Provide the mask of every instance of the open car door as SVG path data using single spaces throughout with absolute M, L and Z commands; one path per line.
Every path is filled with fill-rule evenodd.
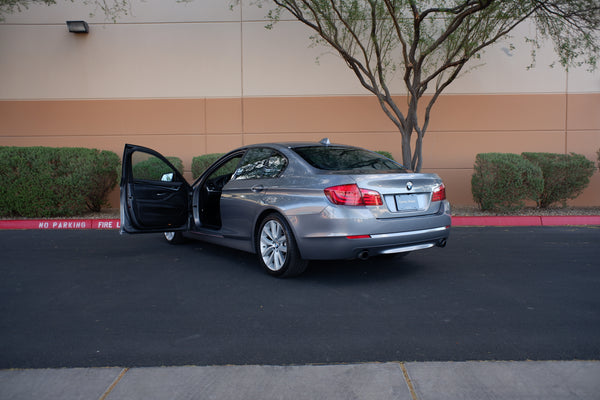
M 180 231 L 188 230 L 190 222 L 191 199 L 192 189 L 180 173 L 165 157 L 151 149 L 126 143 L 123 154 L 122 173 L 120 185 L 120 205 L 121 231 L 129 233 Z

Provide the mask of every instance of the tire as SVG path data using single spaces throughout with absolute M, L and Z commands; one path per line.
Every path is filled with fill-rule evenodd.
M 256 251 L 258 256 L 259 262 L 266 272 L 272 276 L 284 278 L 297 276 L 303 273 L 308 265 L 308 261 L 301 258 L 294 236 L 287 222 L 280 214 L 268 214 L 261 222 L 257 232 L 256 243 Z
M 183 243 L 185 240 L 184 236 L 183 236 L 182 232 L 174 232 L 170 231 L 172 232 L 164 232 L 164 237 L 167 242 L 174 245 Z

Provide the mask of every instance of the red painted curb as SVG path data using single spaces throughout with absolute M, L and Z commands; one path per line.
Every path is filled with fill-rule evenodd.
M 583 216 L 456 216 L 452 217 L 452 226 L 458 227 L 459 226 L 569 226 L 600 225 L 600 215 L 585 215 Z M 30 229 L 53 230 L 94 229 L 120 229 L 120 219 L 28 219 L 26 220 L 0 220 L 0 230 L 15 230 Z
M 92 229 L 116 229 L 120 228 L 120 219 L 33 219 L 29 220 L 0 220 L 0 229 L 31 229 L 54 230 Z
M 541 226 L 541 221 L 540 217 L 534 216 L 525 216 L 521 217 L 517 216 L 456 216 L 452 218 L 452 226 Z
M 586 216 L 546 216 L 542 217 L 542 226 L 553 226 L 576 225 L 600 225 L 600 215 L 590 215 Z

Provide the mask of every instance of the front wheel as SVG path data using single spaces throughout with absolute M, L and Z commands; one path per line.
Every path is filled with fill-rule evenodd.
M 277 214 L 270 214 L 262 220 L 257 235 L 257 252 L 260 263 L 270 275 L 280 277 L 290 277 L 300 275 L 307 267 L 308 261 L 301 259 L 292 231 L 284 218 Z

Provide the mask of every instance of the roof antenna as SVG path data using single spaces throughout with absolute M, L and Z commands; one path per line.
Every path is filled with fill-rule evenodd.
M 319 143 L 328 146 L 326 145 L 330 145 L 330 141 L 329 138 L 323 138 Z

